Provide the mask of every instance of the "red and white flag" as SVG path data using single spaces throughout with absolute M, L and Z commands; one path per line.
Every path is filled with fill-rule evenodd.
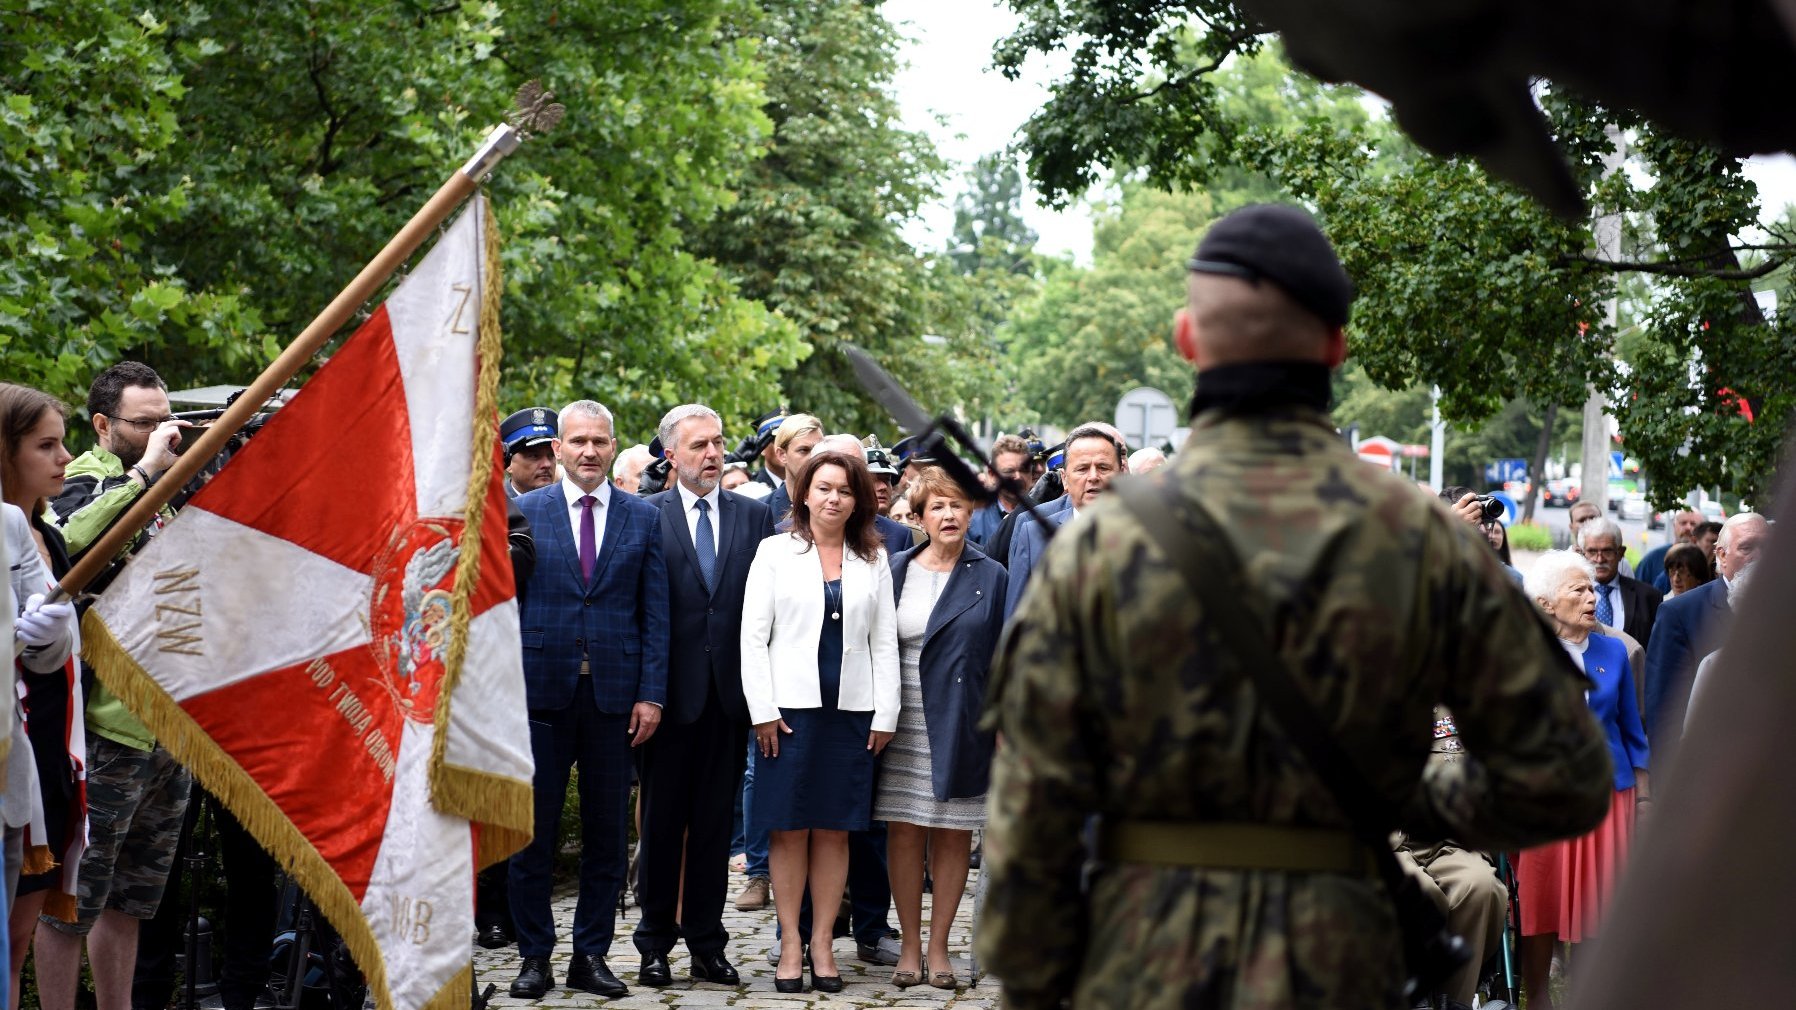
M 348 943 L 382 1010 L 464 1010 L 470 1003 L 475 870 L 517 850 L 530 837 L 532 764 L 497 435 L 497 241 L 485 200 L 478 198 L 388 300 L 124 570 L 86 616 L 86 653 L 103 680 L 296 877 Z

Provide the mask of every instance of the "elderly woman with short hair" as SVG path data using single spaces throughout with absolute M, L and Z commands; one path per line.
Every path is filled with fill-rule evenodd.
M 1521 955 L 1524 987 L 1532 1010 L 1551 1010 L 1554 1004 L 1546 983 L 1553 950 L 1561 940 L 1576 944 L 1595 935 L 1626 858 L 1634 828 L 1637 792 L 1643 799 L 1648 790 L 1648 747 L 1625 646 L 1620 641 L 1597 630 L 1593 565 L 1572 551 L 1547 551 L 1535 563 L 1523 582 L 1526 592 L 1544 612 L 1564 648 L 1589 681 L 1586 699 L 1606 734 L 1613 762 L 1615 795 L 1607 818 L 1590 834 L 1523 851 L 1516 864 L 1521 906 Z
M 923 467 L 911 481 L 909 504 L 929 539 L 891 558 L 902 695 L 897 730 L 882 762 L 874 816 L 888 823 L 888 868 L 902 935 L 893 984 L 902 989 L 925 982 L 942 990 L 958 987 L 948 950 L 948 935 L 968 877 L 972 831 L 982 827 L 994 738 L 978 728 L 987 675 L 1003 623 L 1006 570 L 967 541 L 974 509 L 963 491 L 938 467 Z M 921 939 L 921 903 L 926 849 L 933 885 L 933 903 L 926 964 Z

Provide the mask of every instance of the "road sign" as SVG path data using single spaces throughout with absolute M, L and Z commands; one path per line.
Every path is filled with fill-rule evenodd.
M 1609 451 L 1608 480 L 1621 480 L 1624 476 L 1624 456 L 1620 450 Z
M 1485 477 L 1488 485 L 1502 485 L 1514 482 L 1524 482 L 1528 480 L 1528 461 L 1520 458 L 1502 458 L 1493 461 L 1485 467 Z
M 1172 398 L 1161 390 L 1150 387 L 1137 387 L 1124 394 L 1117 403 L 1114 423 L 1129 445 L 1136 448 L 1162 445 L 1173 441 L 1180 419 Z

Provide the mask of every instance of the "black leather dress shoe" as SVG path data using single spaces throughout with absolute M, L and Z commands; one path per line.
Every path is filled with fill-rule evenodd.
M 490 923 L 480 928 L 476 942 L 485 949 L 499 949 L 507 946 L 512 942 L 512 938 L 502 925 L 497 923 Z
M 665 953 L 657 953 L 643 955 L 639 976 L 640 984 L 653 987 L 664 987 L 672 984 L 671 970 Z
M 612 973 L 603 957 L 575 954 L 570 961 L 566 982 L 568 987 L 610 998 L 628 996 L 629 992 L 626 986 Z
M 715 983 L 734 987 L 740 985 L 740 978 L 736 969 L 721 952 L 692 956 L 691 977 L 696 980 Z
M 520 972 L 509 988 L 510 996 L 518 998 L 535 999 L 544 996 L 554 983 L 554 978 L 550 970 L 548 957 L 524 957 Z

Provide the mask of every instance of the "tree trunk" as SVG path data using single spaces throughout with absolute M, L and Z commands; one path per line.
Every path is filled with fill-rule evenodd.
M 1522 509 L 1522 523 L 1532 523 L 1534 511 L 1544 489 L 1544 467 L 1551 443 L 1551 438 L 1558 408 L 1557 403 L 1548 403 L 1545 408 L 1541 431 L 1531 463 L 1529 472 L 1531 491 Z

